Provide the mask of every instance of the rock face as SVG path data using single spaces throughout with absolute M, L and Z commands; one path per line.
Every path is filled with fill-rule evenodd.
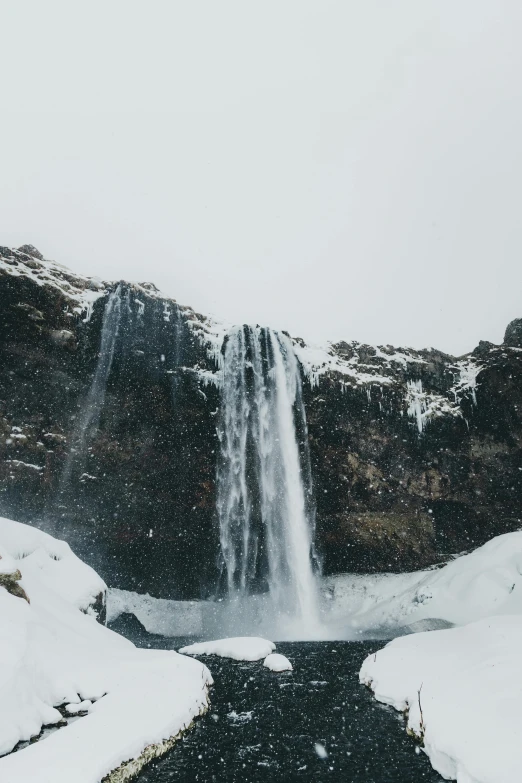
M 522 348 L 522 319 L 515 319 L 507 326 L 504 339 L 505 344 L 511 347 L 515 347 Z
M 216 427 L 220 398 L 220 352 L 226 328 L 161 295 L 152 284 L 107 283 L 73 274 L 26 245 L 18 250 L 0 249 L 0 514 L 35 524 L 64 539 L 113 586 L 168 598 L 188 598 L 212 595 L 218 576 L 218 534 L 215 517 Z M 344 343 L 317 350 L 294 338 L 294 348 L 301 363 L 317 510 L 317 543 L 325 572 L 399 570 L 425 567 L 452 553 L 474 547 L 496 534 L 519 528 L 522 516 L 522 350 L 519 320 L 509 325 L 503 346 L 482 343 L 472 354 L 457 359 L 438 352 Z

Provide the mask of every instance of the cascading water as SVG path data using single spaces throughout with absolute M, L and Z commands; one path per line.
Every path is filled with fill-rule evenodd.
M 233 329 L 227 337 L 224 356 L 224 381 L 221 417 L 218 429 L 220 444 L 217 509 L 220 528 L 220 540 L 229 598 L 237 603 L 254 593 L 269 593 L 265 608 L 273 619 L 279 619 L 279 627 L 289 624 L 310 635 L 318 625 L 318 597 L 314 572 L 315 558 L 313 548 L 314 519 L 306 422 L 298 363 L 290 340 L 284 335 L 265 328 L 244 326 Z
M 88 443 L 98 428 L 104 403 L 107 384 L 114 356 L 115 347 L 120 327 L 122 311 L 122 288 L 120 283 L 109 296 L 104 311 L 98 360 L 96 368 L 90 388 L 75 426 L 69 451 L 61 478 L 60 489 L 60 494 L 66 491 L 72 476 L 73 470 L 83 470 L 85 463 Z

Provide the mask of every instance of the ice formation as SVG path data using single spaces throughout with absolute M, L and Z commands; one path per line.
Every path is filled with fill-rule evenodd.
M 407 380 L 406 392 L 407 415 L 414 420 L 421 435 L 430 419 L 445 415 L 462 416 L 461 411 L 457 404 L 452 404 L 445 396 L 429 393 L 423 390 L 422 380 Z

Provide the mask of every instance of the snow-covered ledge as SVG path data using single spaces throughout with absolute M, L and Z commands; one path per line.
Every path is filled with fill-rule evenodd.
M 433 766 L 443 777 L 463 783 L 519 783 L 521 778 L 522 694 L 522 615 L 491 617 L 459 628 L 417 634 L 396 639 L 365 660 L 360 673 L 360 681 L 371 688 L 379 701 L 406 713 L 408 729 L 420 739 Z
M 151 759 L 167 751 L 176 739 L 208 706 L 208 687 L 213 682 L 208 669 L 200 662 L 170 651 L 142 650 L 100 624 L 85 610 L 104 586 L 97 574 L 75 557 L 68 546 L 29 526 L 0 519 L 0 543 L 5 569 L 13 572 L 13 561 L 22 576 L 20 583 L 31 603 L 0 587 L 0 754 L 5 754 L 0 759 L 0 780 L 21 783 L 99 783 L 103 780 L 119 783 L 130 779 Z M 39 735 L 44 726 L 63 725 L 68 706 L 81 704 L 83 716 L 35 743 L 11 753 L 19 743 Z

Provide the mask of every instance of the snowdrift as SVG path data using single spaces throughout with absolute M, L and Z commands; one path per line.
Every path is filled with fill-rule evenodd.
M 345 575 L 330 580 L 334 595 L 329 617 L 345 618 L 347 626 L 357 632 L 364 632 L 389 629 L 391 636 L 411 626 L 414 631 L 422 620 L 440 620 L 448 624 L 461 625 L 492 615 L 522 613 L 522 531 L 498 536 L 470 554 L 457 558 L 441 569 L 407 574 L 381 574 L 370 576 L 357 576 Z
M 373 690 L 378 700 L 407 713 L 408 728 L 423 740 L 424 748 L 433 766 L 443 777 L 463 783 L 519 783 L 521 763 L 520 738 L 522 734 L 522 615 L 493 617 L 450 630 L 422 633 L 396 639 L 383 649 L 367 658 L 360 672 L 360 680 Z
M 461 627 L 402 636 L 367 658 L 360 672 L 360 680 L 371 687 L 377 699 L 405 712 L 410 730 L 420 738 L 435 769 L 446 778 L 466 783 L 513 783 L 520 780 L 521 756 L 518 739 L 522 731 L 522 715 L 519 707 L 522 696 L 522 531 L 497 537 L 470 554 L 456 559 L 440 570 L 415 574 L 383 576 L 373 582 L 369 590 L 360 589 L 351 600 L 360 602 L 353 623 L 361 628 L 394 627 L 415 630 L 425 621 L 444 621 Z
M 6 783 L 96 783 L 126 762 L 128 771 L 136 771 L 151 757 L 165 751 L 176 736 L 208 707 L 208 688 L 212 680 L 207 668 L 197 661 L 169 651 L 140 650 L 96 621 L 88 610 L 105 587 L 104 582 L 72 553 L 68 545 L 26 525 L 0 518 L 0 563 L 5 571 L 19 570 L 22 578 L 20 582 L 30 601 L 12 595 L 0 586 L 0 754 L 7 754 L 20 743 L 38 735 L 43 727 L 64 722 L 62 714 L 75 713 L 74 704 L 89 714 L 78 718 L 36 743 L 0 758 L 0 779 Z

